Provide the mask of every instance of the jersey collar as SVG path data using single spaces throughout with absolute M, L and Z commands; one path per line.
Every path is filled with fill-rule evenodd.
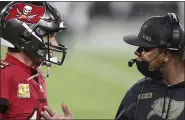
M 26 65 L 20 61 L 18 59 L 7 53 L 6 54 L 5 60 L 15 65 L 19 65 L 18 66 L 22 68 L 20 69 L 22 69 L 27 73 L 31 75 L 33 75 L 36 71 L 36 69 L 34 69 Z

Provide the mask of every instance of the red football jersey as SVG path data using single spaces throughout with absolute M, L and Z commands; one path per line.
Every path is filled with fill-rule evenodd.
M 27 66 L 12 56 L 8 54 L 7 54 L 5 59 L 3 62 L 8 65 L 2 66 L 1 65 L 1 70 L 0 91 L 0 101 L 4 101 L 5 102 L 0 102 L 7 104 L 3 106 L 8 106 L 6 111 L 1 118 L 11 120 L 17 119 L 21 120 L 32 119 L 40 119 L 40 113 L 43 108 L 44 105 L 47 105 L 45 80 L 41 74 L 40 72 L 37 78 L 38 79 L 34 78 L 29 80 L 28 79 L 37 71 Z M 0 106 L 1 108 L 3 105 Z M 9 102 L 8 103 L 8 104 L 5 103 Z

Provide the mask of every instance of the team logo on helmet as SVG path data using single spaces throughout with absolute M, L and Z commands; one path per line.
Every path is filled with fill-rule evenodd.
M 23 22 L 28 23 L 37 23 L 41 18 L 44 14 L 46 9 L 45 6 L 37 6 L 26 3 L 17 3 L 10 7 L 9 11 L 8 12 L 7 10 L 8 14 L 5 18 L 6 23 L 7 22 L 11 19 L 17 19 Z

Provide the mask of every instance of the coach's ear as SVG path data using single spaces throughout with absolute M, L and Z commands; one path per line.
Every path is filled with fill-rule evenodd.
M 165 63 L 169 62 L 172 56 L 171 50 L 170 52 L 167 48 L 165 51 L 164 49 L 164 61 Z

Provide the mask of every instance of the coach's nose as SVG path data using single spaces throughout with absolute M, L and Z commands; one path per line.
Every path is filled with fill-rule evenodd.
M 141 62 L 142 58 L 142 52 L 138 52 L 137 49 L 134 53 L 137 57 L 136 56 L 137 60 L 140 60 Z

